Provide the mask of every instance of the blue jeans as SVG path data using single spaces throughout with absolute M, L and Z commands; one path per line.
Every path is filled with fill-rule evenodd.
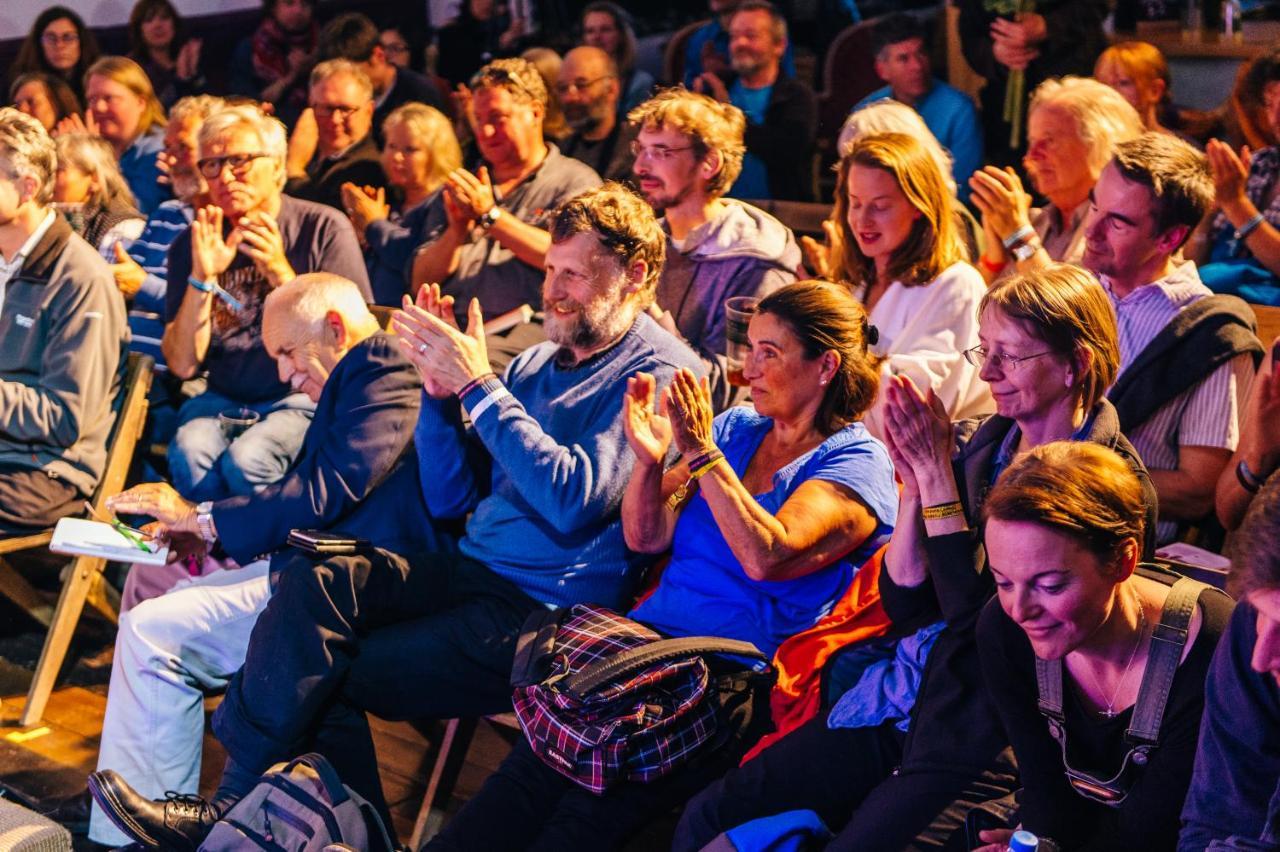
M 254 403 L 241 403 L 213 391 L 207 391 L 185 402 L 178 413 L 178 427 L 167 454 L 171 483 L 182 496 L 193 501 L 217 500 L 232 496 L 250 495 L 281 479 L 300 450 L 316 406 L 305 394 L 295 393 L 278 400 Z M 259 421 L 231 442 L 224 436 L 218 416 L 222 411 L 240 407 L 251 409 L 260 415 Z

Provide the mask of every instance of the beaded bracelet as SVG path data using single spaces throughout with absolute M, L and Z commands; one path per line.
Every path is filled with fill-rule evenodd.
M 469 392 L 489 379 L 498 379 L 497 375 L 493 372 L 486 372 L 474 378 L 465 384 L 457 393 L 457 398 L 462 399 Z
M 1241 459 L 1236 467 L 1236 475 L 1240 484 L 1245 490 L 1251 494 L 1255 494 L 1259 492 L 1264 483 L 1264 479 L 1258 477 L 1249 467 L 1245 460 Z
M 963 514 L 963 507 L 960 501 L 957 500 L 946 503 L 922 508 L 922 515 L 925 520 L 940 520 L 958 516 Z

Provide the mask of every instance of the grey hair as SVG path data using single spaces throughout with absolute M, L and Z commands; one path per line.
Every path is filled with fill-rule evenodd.
M 278 168 L 278 185 L 282 190 L 287 180 L 286 166 L 287 144 L 287 134 L 284 126 L 279 120 L 264 113 L 258 106 L 240 104 L 227 107 L 210 115 L 201 127 L 198 138 L 199 147 L 203 148 L 227 132 L 242 127 L 251 130 L 258 137 L 263 153 L 276 161 Z
M 39 121 L 11 107 L 0 107 L 0 156 L 7 161 L 12 175 L 16 178 L 30 177 L 36 181 L 38 186 L 34 199 L 41 205 L 47 205 L 52 201 L 57 159 L 55 144 Z
M 336 76 L 347 75 L 352 78 L 361 92 L 361 97 L 371 102 L 374 94 L 373 86 L 365 70 L 357 64 L 347 59 L 337 58 L 321 62 L 314 67 L 309 78 L 309 88 L 313 88 Z
M 318 339 L 323 332 L 325 317 L 331 311 L 337 311 L 349 328 L 369 324 L 370 320 L 376 322 L 356 284 L 348 279 L 329 272 L 315 272 L 300 275 L 269 293 L 264 301 L 264 316 L 267 311 L 285 311 L 294 329 L 305 330 L 307 339 Z
M 916 137 L 935 161 L 951 194 L 955 194 L 957 190 L 953 172 L 953 158 L 932 133 L 918 112 L 910 107 L 890 98 L 881 98 L 849 114 L 842 126 L 838 138 L 837 150 L 841 159 L 847 154 L 857 140 L 868 135 L 878 133 L 902 133 Z
M 225 108 L 228 104 L 221 98 L 216 96 L 203 94 L 183 97 L 174 103 L 168 113 L 168 119 L 170 123 L 181 123 L 191 120 L 198 120 L 202 122 L 215 113 Z
M 1144 132 L 1142 121 L 1135 109 L 1114 89 L 1094 79 L 1070 75 L 1046 80 L 1033 91 L 1027 112 L 1028 117 L 1040 107 L 1055 106 L 1064 110 L 1074 118 L 1080 138 L 1088 148 L 1088 166 L 1095 179 L 1113 156 L 1116 145 L 1136 138 Z
M 55 141 L 59 166 L 70 165 L 93 177 L 97 185 L 91 193 L 89 201 L 105 207 L 111 199 L 121 199 L 136 207 L 136 199 L 121 172 L 113 147 L 104 138 L 84 133 L 61 134 Z

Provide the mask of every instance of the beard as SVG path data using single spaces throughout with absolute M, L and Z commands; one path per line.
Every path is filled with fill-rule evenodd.
M 624 309 L 620 284 L 609 287 L 609 292 L 583 304 L 570 299 L 545 304 L 544 319 L 544 330 L 548 339 L 559 346 L 582 350 L 595 348 L 621 336 L 634 321 L 634 311 Z M 570 318 L 562 317 L 555 311 L 557 307 L 574 310 L 575 314 Z
M 566 122 L 575 132 L 584 133 L 593 131 L 603 123 L 608 108 L 607 104 L 600 103 L 576 104 L 565 104 L 561 106 Z

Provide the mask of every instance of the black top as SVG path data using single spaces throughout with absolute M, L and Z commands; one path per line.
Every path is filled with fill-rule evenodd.
M 344 210 L 340 187 L 348 181 L 360 187 L 386 188 L 387 182 L 381 163 L 379 149 L 371 133 L 336 157 L 322 157 L 317 153 L 306 167 L 306 176 L 290 178 L 284 190 L 293 197 L 326 205 L 339 210 Z
M 997 600 L 990 601 L 982 613 L 976 634 L 987 688 L 1016 755 L 1023 784 L 1020 815 L 1023 826 L 1042 837 L 1052 838 L 1064 849 L 1173 850 L 1177 843 L 1180 811 L 1189 786 L 1203 707 L 1205 678 L 1216 647 L 1227 626 L 1233 606 L 1229 598 L 1211 589 L 1200 593 L 1199 608 L 1203 618 L 1196 640 L 1174 677 L 1157 744 L 1145 767 L 1136 769 L 1127 798 L 1115 809 L 1076 794 L 1065 776 L 1061 752 L 1037 706 L 1038 696 L 1034 654 L 1026 634 L 1007 616 Z M 1108 780 L 1116 774 L 1129 747 L 1123 736 L 1133 714 L 1132 706 L 1110 719 L 1096 716 L 1082 704 L 1069 671 L 1063 668 L 1063 710 L 1071 767 Z
M 421 103 L 435 108 L 448 115 L 443 96 L 434 82 L 423 75 L 409 69 L 397 69 L 395 80 L 380 103 L 376 103 L 373 119 L 373 133 L 379 148 L 384 144 L 383 124 L 387 116 L 398 107 L 410 102 Z
M 277 366 L 262 343 L 262 306 L 270 285 L 247 255 L 238 251 L 227 270 L 218 276 L 218 283 L 245 306 L 241 312 L 232 312 L 222 300 L 214 298 L 212 339 L 202 367 L 208 371 L 209 388 L 237 401 L 254 402 L 284 398 L 291 389 L 279 380 Z M 277 219 L 287 259 L 296 274 L 323 271 L 340 275 L 355 282 L 368 302 L 372 300 L 365 263 L 350 220 L 333 208 L 283 196 Z M 174 321 L 187 290 L 192 269 L 190 228 L 179 234 L 169 249 L 166 300 L 166 323 Z

